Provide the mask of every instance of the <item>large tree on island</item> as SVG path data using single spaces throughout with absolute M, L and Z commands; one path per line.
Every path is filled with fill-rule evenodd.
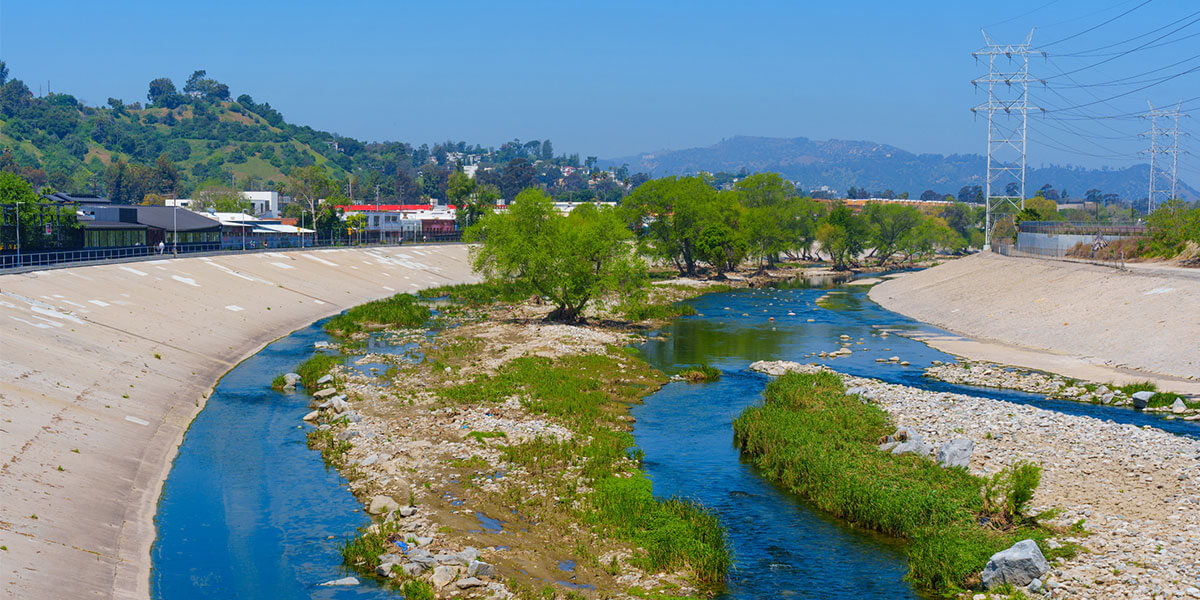
M 464 240 L 479 243 L 471 250 L 473 268 L 495 283 L 516 283 L 528 286 L 554 303 L 555 308 L 546 319 L 568 322 L 579 322 L 589 302 L 603 298 L 625 300 L 641 293 L 647 280 L 647 264 L 636 255 L 631 234 L 612 208 L 585 204 L 578 206 L 567 216 L 559 213 L 550 197 L 540 190 L 531 188 L 519 193 L 507 212 L 488 214 L 465 232 Z

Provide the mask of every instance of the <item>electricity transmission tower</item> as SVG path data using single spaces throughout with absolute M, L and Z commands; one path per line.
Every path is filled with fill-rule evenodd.
M 996 209 L 1007 205 L 1018 211 L 1024 208 L 1026 159 L 1027 119 L 1029 111 L 1044 110 L 1029 103 L 1029 83 L 1044 81 L 1031 75 L 1029 68 L 1029 55 L 1046 53 L 1032 47 L 1032 30 L 1022 44 L 997 44 L 983 31 L 985 46 L 971 55 L 977 60 L 985 56 L 988 66 L 988 75 L 971 81 L 977 90 L 982 86 L 987 87 L 988 101 L 972 108 L 972 113 L 986 112 L 988 124 L 988 145 L 985 187 L 985 250 L 991 250 L 991 239 Z
M 1147 200 L 1147 214 L 1151 213 L 1156 202 L 1156 196 L 1165 196 L 1164 200 L 1176 199 L 1179 144 L 1179 117 L 1188 115 L 1180 110 L 1181 102 L 1172 109 L 1157 109 L 1148 100 L 1149 110 L 1142 116 L 1150 120 L 1150 130 L 1141 135 L 1150 138 L 1150 148 L 1148 152 L 1150 159 L 1149 192 Z M 1156 158 L 1159 154 L 1170 155 L 1169 187 L 1158 185 L 1160 178 L 1167 175 L 1156 166 Z M 1160 126 L 1159 119 L 1171 119 L 1171 126 Z

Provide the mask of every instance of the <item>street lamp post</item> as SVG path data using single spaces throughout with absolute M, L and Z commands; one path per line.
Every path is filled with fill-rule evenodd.
M 20 206 L 22 202 L 18 201 L 14 203 L 16 207 L 16 241 L 17 263 L 18 267 L 22 266 L 21 256 L 20 227 L 21 229 L 20 214 Z
M 173 229 L 172 248 L 173 256 L 177 256 L 177 241 L 178 237 L 177 222 L 177 217 L 178 205 L 177 200 L 174 205 L 173 216 Z
M 241 219 L 242 233 L 242 250 L 245 251 L 246 247 L 246 218 L 245 208 L 241 211 L 243 218 Z

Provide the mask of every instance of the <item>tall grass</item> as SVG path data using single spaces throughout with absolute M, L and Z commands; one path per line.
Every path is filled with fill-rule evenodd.
M 296 372 L 301 376 L 301 382 L 305 389 L 310 393 L 317 391 L 317 380 L 327 374 L 344 360 L 341 356 L 317 353 L 298 366 Z
M 488 282 L 481 283 L 445 285 L 419 291 L 418 295 L 423 298 L 444 298 L 470 305 L 476 306 L 501 302 L 511 303 L 525 300 L 534 293 L 533 289 L 527 285 L 511 282 L 496 283 Z
M 410 328 L 423 326 L 429 318 L 431 313 L 428 307 L 420 303 L 417 297 L 409 294 L 398 294 L 389 298 L 370 302 L 354 307 L 328 320 L 323 328 L 332 335 L 346 337 L 367 329 L 393 327 Z
M 621 307 L 622 316 L 629 322 L 638 322 L 650 320 L 668 320 L 683 316 L 691 316 L 697 314 L 695 308 L 689 304 L 677 303 L 635 303 Z
M 702 364 L 685 367 L 677 374 L 685 380 L 692 382 L 708 382 L 720 380 L 721 372 L 718 368 Z
M 733 425 L 738 447 L 770 478 L 812 501 L 817 507 L 860 526 L 909 540 L 910 580 L 923 589 L 951 594 L 970 584 L 992 554 L 1024 538 L 1042 539 L 1048 534 L 1018 513 L 1005 513 L 1001 508 L 985 507 L 982 491 L 987 481 L 962 469 L 944 469 L 925 457 L 879 452 L 875 441 L 895 430 L 884 411 L 845 394 L 841 378 L 831 373 L 804 374 L 792 373 L 773 381 L 766 389 L 764 404 L 746 409 Z M 1014 475 L 996 481 L 996 494 L 1020 511 L 1037 482 L 1027 470 L 1013 470 Z M 990 525 L 979 525 L 982 516 Z

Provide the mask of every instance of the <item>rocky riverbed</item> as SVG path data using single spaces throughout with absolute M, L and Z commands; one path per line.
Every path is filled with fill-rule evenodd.
M 1016 390 L 1045 395 L 1052 398 L 1117 406 L 1134 406 L 1137 399 L 1149 400 L 1153 396 L 1153 392 L 1144 392 L 1142 398 L 1118 388 L 1100 383 L 1078 381 L 1055 374 L 1032 371 L 983 362 L 935 362 L 924 371 L 927 377 L 950 383 Z M 1196 403 L 1178 399 L 1173 404 L 1144 408 L 1149 411 L 1162 413 L 1187 420 L 1200 420 L 1200 411 L 1196 407 Z
M 587 443 L 566 421 L 532 410 L 540 398 L 523 392 L 494 395 L 486 386 L 470 397 L 447 397 L 448 391 L 497 374 L 518 359 L 568 360 L 589 356 L 610 358 L 615 371 L 605 384 L 628 390 L 653 390 L 667 378 L 621 349 L 636 339 L 632 327 L 611 325 L 568 325 L 542 322 L 550 307 L 528 302 L 480 309 L 459 317 L 453 326 L 437 332 L 392 332 L 376 337 L 369 353 L 336 368 L 320 382 L 306 421 L 312 428 L 310 444 L 347 478 L 351 490 L 374 518 L 362 539 L 380 543 L 357 567 L 369 567 L 378 576 L 398 583 L 415 579 L 428 583 L 438 597 L 499 598 L 573 594 L 577 597 L 627 597 L 631 588 L 669 591 L 673 595 L 704 595 L 708 593 L 685 572 L 654 572 L 640 567 L 641 548 L 605 534 L 577 516 L 588 509 L 587 457 L 568 456 L 568 465 L 547 464 L 545 455 L 531 459 L 523 452 L 548 448 L 580 448 Z M 659 294 L 669 300 L 702 292 L 709 286 L 699 283 L 692 292 L 685 286 L 663 287 Z M 613 428 L 628 429 L 632 420 L 623 406 L 613 407 Z M 379 347 L 380 336 L 408 345 L 392 356 Z M 637 462 L 620 458 L 619 476 L 635 476 Z M 340 348 L 347 353 L 363 353 L 359 339 Z M 353 365 L 378 363 L 389 368 L 362 369 Z
M 1037 593 L 1057 598 L 1200 598 L 1200 442 L 1151 429 L 1047 411 L 1036 407 L 954 393 L 934 392 L 842 374 L 847 388 L 885 409 L 898 427 L 911 427 L 934 448 L 954 438 L 966 438 L 976 443 L 968 469 L 982 475 L 992 474 L 1020 459 L 1038 462 L 1043 466 L 1042 482 L 1034 498 L 1035 510 L 1058 509 L 1062 511 L 1051 523 L 1064 527 L 1061 543 L 1074 542 L 1085 549 L 1073 559 L 1055 561 Z M 776 376 L 791 370 L 810 371 L 826 367 L 781 361 L 753 363 L 751 369 Z M 1085 533 L 1070 533 L 1069 525 L 1081 522 Z

